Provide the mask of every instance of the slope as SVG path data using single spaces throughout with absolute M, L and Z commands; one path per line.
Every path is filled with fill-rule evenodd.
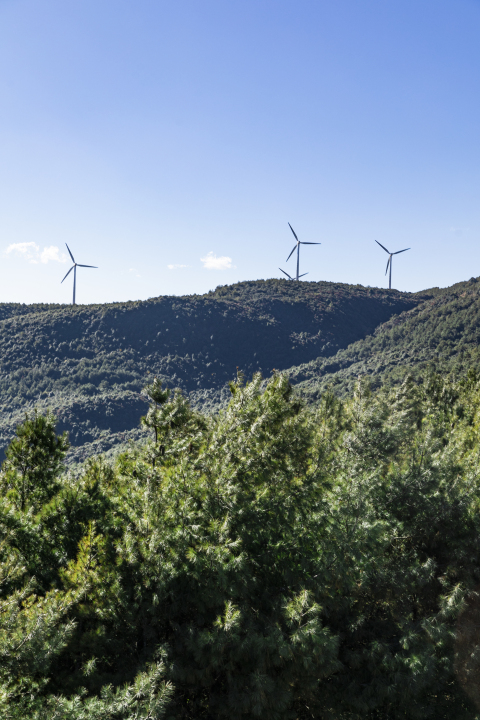
M 0 448 L 5 446 L 26 409 L 38 406 L 42 411 L 49 407 L 57 414 L 60 430 L 67 429 L 74 447 L 71 458 L 81 459 L 94 452 L 104 451 L 138 433 L 139 418 L 145 412 L 146 402 L 141 393 L 149 375 L 158 375 L 169 387 L 178 387 L 189 394 L 195 404 L 207 411 L 217 408 L 228 396 L 225 385 L 240 367 L 248 376 L 258 369 L 268 376 L 274 368 L 282 369 L 331 356 L 374 331 L 377 326 L 394 315 L 419 305 L 433 294 L 414 295 L 392 291 L 333 283 L 290 282 L 285 279 L 247 282 L 221 287 L 203 296 L 161 297 L 146 301 L 87 306 L 32 306 L 0 305 L 0 391 Z
M 445 289 L 434 288 L 421 294 L 430 296 L 415 307 L 392 318 L 380 325 L 373 334 L 342 349 L 329 358 L 318 358 L 308 363 L 291 368 L 288 372 L 292 381 L 309 401 L 315 402 L 328 385 L 339 395 L 346 395 L 351 391 L 357 378 L 362 375 L 370 375 L 374 387 L 383 384 L 389 385 L 397 383 L 409 372 L 420 382 L 431 368 L 437 372 L 458 374 L 471 367 L 478 367 L 480 358 L 480 285 L 476 278 Z

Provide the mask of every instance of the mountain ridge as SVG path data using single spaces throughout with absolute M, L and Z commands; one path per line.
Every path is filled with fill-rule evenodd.
M 149 377 L 156 374 L 168 387 L 179 387 L 199 410 L 213 412 L 229 400 L 227 384 L 240 368 L 248 377 L 258 370 L 266 376 L 276 369 L 286 371 L 308 402 L 315 402 L 328 380 L 340 393 L 347 392 L 355 371 L 352 353 L 379 352 L 372 340 L 379 333 L 388 336 L 387 323 L 404 325 L 404 315 L 450 302 L 452 297 L 476 287 L 474 279 L 445 289 L 437 288 L 415 293 L 328 282 L 294 282 L 276 279 L 223 285 L 203 295 L 161 296 L 147 300 L 85 306 L 0 304 L 0 447 L 5 447 L 25 412 L 37 406 L 42 412 L 49 408 L 57 415 L 59 430 L 68 430 L 72 444 L 70 456 L 75 462 L 95 453 L 109 451 L 141 433 L 138 420 L 148 407 L 142 390 Z

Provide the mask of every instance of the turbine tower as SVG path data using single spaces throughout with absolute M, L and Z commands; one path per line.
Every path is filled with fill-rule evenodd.
M 307 244 L 314 245 L 322 243 L 315 243 L 309 242 L 299 241 L 297 236 L 289 222 L 288 224 L 296 240 L 296 244 L 289 255 L 287 259 L 287 262 L 295 250 L 297 250 L 297 263 L 296 278 L 297 282 L 303 275 L 308 274 L 299 275 L 299 252 L 301 244 Z
M 279 269 L 280 271 L 286 275 L 289 280 L 294 280 L 288 273 L 280 268 Z M 299 276 L 299 278 L 304 276 L 304 275 L 308 274 L 308 272 Z
M 73 296 L 73 300 L 72 304 L 75 305 L 76 295 L 76 268 L 79 267 L 93 268 L 97 269 L 97 266 L 82 265 L 76 263 L 72 254 L 67 244 L 65 243 L 70 256 L 74 264 L 67 273 L 61 282 L 61 285 L 73 269 L 74 271 Z
M 389 283 L 389 289 L 391 289 L 392 269 L 392 261 L 393 255 L 399 254 L 406 251 L 410 249 L 410 248 L 405 249 L 397 252 L 391 253 L 380 243 L 376 240 L 375 241 L 379 246 L 383 248 L 389 255 L 389 258 L 387 264 L 386 271 L 385 275 L 386 275 L 390 266 Z

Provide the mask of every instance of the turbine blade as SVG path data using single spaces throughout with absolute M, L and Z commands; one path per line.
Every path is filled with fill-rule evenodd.
M 73 256 L 69 248 L 67 243 L 65 243 L 68 251 L 69 253 L 73 263 L 75 263 L 74 257 Z
M 98 269 L 98 267 L 96 266 L 83 265 L 77 264 L 78 267 L 80 267 L 93 268 Z
M 406 251 L 410 249 L 411 248 L 408 248 L 391 254 L 394 254 L 392 255 L 399 254 Z
M 298 243 L 298 238 L 295 232 L 289 222 L 288 224 L 294 236 Z
M 291 252 L 287 258 L 287 262 L 291 256 L 296 249 L 297 248 L 297 244 L 296 247 L 295 245 Z
M 74 268 L 76 266 L 72 266 L 65 276 L 64 277 L 62 281 L 61 280 L 61 285 L 63 282 L 69 274 Z
M 306 244 L 315 245 L 320 244 L 322 243 L 306 242 L 300 241 L 300 244 Z
M 387 263 L 385 275 L 387 274 L 388 270 L 391 260 L 391 256 L 390 256 Z
M 299 279 L 300 278 L 310 273 L 307 273 L 309 272 L 305 273 L 301 275 L 299 275 Z
M 291 281 L 292 279 L 292 277 L 290 275 L 280 268 L 278 269 L 285 274 Z
M 378 246 L 379 244 L 381 248 L 382 247 L 388 254 L 390 254 L 388 250 L 380 243 L 376 240 L 374 241 L 377 242 Z

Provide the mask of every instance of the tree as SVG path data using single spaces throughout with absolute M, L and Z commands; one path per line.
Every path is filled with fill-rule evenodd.
M 6 458 L 2 466 L 1 479 L 1 486 L 17 509 L 23 512 L 28 508 L 37 509 L 54 495 L 59 486 L 57 480 L 62 463 L 69 446 L 67 435 L 57 436 L 55 430 L 56 423 L 53 415 L 41 416 L 36 411 L 31 415 L 26 415 L 24 422 L 16 429 L 16 436 L 11 442 L 6 452 Z
M 185 447 L 190 452 L 197 449 L 207 425 L 206 421 L 200 414 L 193 411 L 189 402 L 179 389 L 175 390 L 172 397 L 169 389 L 162 390 L 162 382 L 155 377 L 152 383 L 146 386 L 145 390 L 151 402 L 148 414 L 141 420 L 145 426 L 154 430 L 154 443 L 150 450 L 153 468 L 159 458 L 164 461 L 172 461 Z M 183 443 L 179 443 L 182 438 Z
M 322 511 L 321 473 L 310 467 L 309 447 L 313 430 L 310 418 L 284 376 L 275 376 L 262 393 L 262 379 L 259 375 L 247 386 L 234 385 L 230 407 L 205 431 L 199 453 L 190 453 L 184 433 L 170 435 L 169 454 L 176 460 L 151 468 L 140 458 L 131 466 L 123 464 L 123 482 L 129 486 L 129 525 L 117 549 L 117 561 L 122 568 L 121 596 L 135 598 L 135 614 L 132 605 L 119 607 L 112 622 L 130 650 L 122 653 L 129 658 L 135 653 L 145 662 L 162 648 L 166 658 L 167 675 L 175 687 L 171 705 L 172 717 L 288 718 L 293 711 L 303 713 L 317 692 L 320 681 L 338 670 L 338 640 L 322 620 L 323 587 L 314 581 L 320 544 L 319 515 Z M 164 404 L 166 418 L 176 406 Z

